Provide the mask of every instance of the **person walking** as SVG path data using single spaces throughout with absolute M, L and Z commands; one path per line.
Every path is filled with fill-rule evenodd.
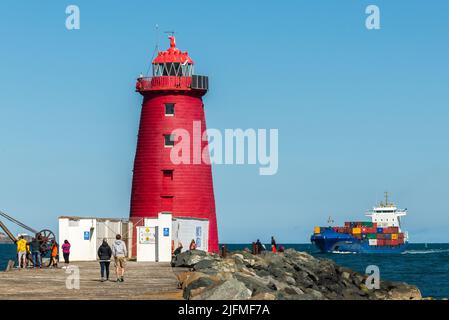
M 50 261 L 49 266 L 50 268 L 53 267 L 57 268 L 58 266 L 58 245 L 56 241 L 54 240 L 53 239 L 51 243 L 50 256 Z
M 19 235 L 19 239 L 16 243 L 17 249 L 18 265 L 18 268 L 25 268 L 26 266 L 27 245 L 27 242 L 22 235 L 20 237 Z
M 29 245 L 30 245 L 30 249 L 34 268 L 41 268 L 42 266 L 42 259 L 40 251 L 41 251 L 41 243 L 37 238 L 33 238 Z
M 275 240 L 273 236 L 271 238 L 271 248 L 273 253 L 275 253 L 277 250 L 277 245 Z
M 116 268 L 117 282 L 124 282 L 125 265 L 126 263 L 127 249 L 125 243 L 121 239 L 121 235 L 117 233 L 116 238 L 116 239 L 112 246 L 112 254 L 114 258 L 115 266 Z
M 69 264 L 69 260 L 71 245 L 68 240 L 64 240 L 64 242 L 62 246 L 63 256 L 65 263 L 65 264 Z
M 109 281 L 109 275 L 110 261 L 112 254 L 112 250 L 108 243 L 106 239 L 103 239 L 103 241 L 99 248 L 97 253 L 99 258 L 101 273 L 101 282 L 108 281 Z

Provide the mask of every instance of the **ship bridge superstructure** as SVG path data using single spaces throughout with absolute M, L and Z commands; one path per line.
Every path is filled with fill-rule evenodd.
M 401 233 L 401 217 L 406 216 L 407 214 L 407 209 L 400 209 L 393 203 L 388 201 L 388 194 L 389 193 L 385 192 L 385 202 L 381 202 L 378 206 L 373 207 L 373 209 L 366 212 L 366 216 L 370 217 L 373 223 L 377 223 L 377 227 L 398 227 Z

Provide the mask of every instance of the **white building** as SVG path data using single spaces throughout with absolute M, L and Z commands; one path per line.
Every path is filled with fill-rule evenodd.
M 183 246 L 183 251 L 187 250 L 192 239 L 196 242 L 198 250 L 208 251 L 208 233 L 209 223 L 207 219 L 173 218 L 171 213 L 165 212 L 159 214 L 157 218 L 144 218 L 133 222 L 126 219 L 68 216 L 59 216 L 59 245 L 63 244 L 64 240 L 68 240 L 71 245 L 70 261 L 97 261 L 97 251 L 104 238 L 112 246 L 117 234 L 121 235 L 128 248 L 128 258 L 134 258 L 138 261 L 148 261 L 167 262 L 171 261 L 172 252 L 181 242 Z

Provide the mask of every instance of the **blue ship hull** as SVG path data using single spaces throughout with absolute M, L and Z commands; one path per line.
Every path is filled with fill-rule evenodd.
M 319 250 L 324 253 L 333 253 L 337 252 L 344 253 L 364 253 L 387 254 L 398 254 L 404 252 L 407 247 L 407 243 L 395 246 L 375 246 L 369 245 L 368 239 L 358 239 L 349 234 L 336 232 L 331 229 L 324 229 L 321 233 L 312 235 L 311 242 L 316 245 Z

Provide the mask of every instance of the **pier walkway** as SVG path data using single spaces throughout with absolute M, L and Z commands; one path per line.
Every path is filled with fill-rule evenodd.
M 44 268 L 40 269 L 13 269 L 8 272 L 0 272 L 0 299 L 82 299 L 86 300 L 101 299 L 182 299 L 182 291 L 178 287 L 178 282 L 174 271 L 168 263 L 134 262 L 128 260 L 124 283 L 116 283 L 114 264 L 111 261 L 110 279 L 114 281 L 100 282 L 100 266 L 98 262 L 74 262 L 69 265 L 79 267 L 79 289 L 67 289 L 67 282 L 71 288 L 77 282 L 73 280 L 77 272 L 70 272 L 63 268 L 53 269 Z M 65 265 L 60 263 L 60 267 Z

